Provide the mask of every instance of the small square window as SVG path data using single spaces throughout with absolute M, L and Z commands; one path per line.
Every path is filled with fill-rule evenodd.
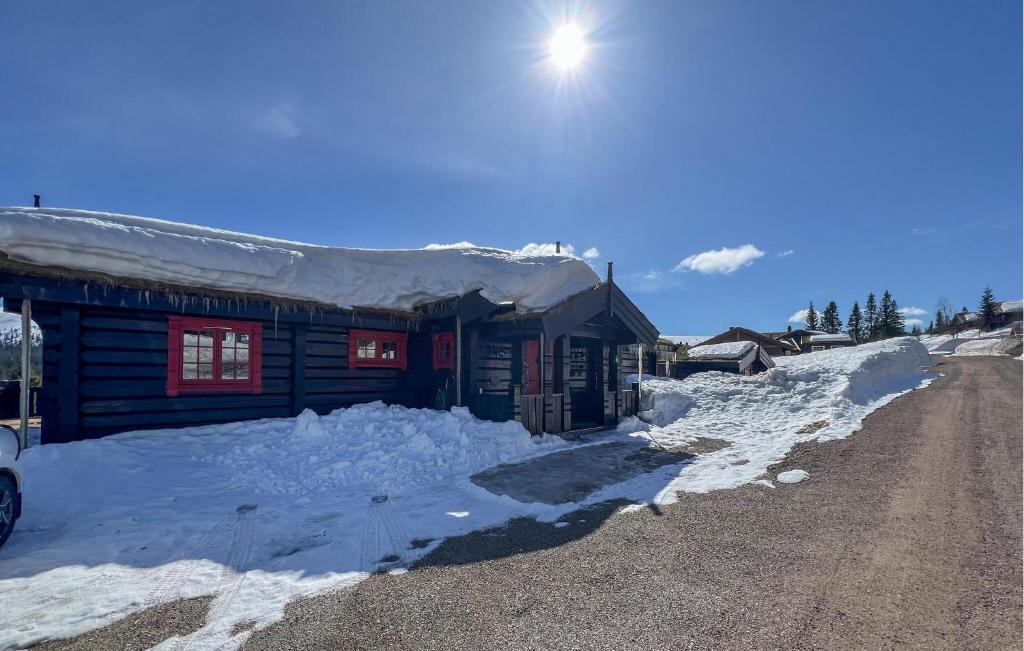
M 396 342 L 390 341 L 383 341 L 381 349 L 381 359 L 389 360 L 393 360 L 397 359 L 398 346 Z
M 376 340 L 358 340 L 357 357 L 360 359 L 376 359 Z
M 172 396 L 185 392 L 243 392 L 258 393 L 262 392 L 262 378 L 259 341 L 262 333 L 261 324 L 192 317 L 171 316 L 168 323 L 168 376 L 167 395 Z

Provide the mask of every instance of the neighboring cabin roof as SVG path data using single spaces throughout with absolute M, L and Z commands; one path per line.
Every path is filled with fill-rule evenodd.
M 701 345 L 734 342 L 738 340 L 747 341 L 751 341 L 763 347 L 779 347 L 793 349 L 798 349 L 792 342 L 785 340 L 781 340 L 773 338 L 765 334 L 741 327 L 732 327 L 726 331 L 708 339 L 701 343 Z
M 1004 301 L 999 304 L 996 311 L 1003 313 L 1020 312 L 1024 311 L 1024 301 L 1020 300 L 1013 301 Z
M 690 349 L 688 352 L 688 358 L 698 360 L 712 360 L 716 359 L 725 360 L 734 360 L 743 358 L 758 345 L 749 341 L 735 341 L 726 343 L 708 344 L 701 345 Z
M 149 218 L 81 210 L 17 207 L 0 209 L 0 258 L 38 267 L 93 274 L 222 292 L 257 295 L 350 308 L 365 308 L 409 312 L 422 304 L 476 292 L 492 303 L 512 303 L 520 313 L 541 312 L 597 285 L 601 279 L 583 260 L 567 255 L 530 255 L 466 244 L 406 250 L 379 250 L 320 246 Z
M 680 345 L 684 344 L 688 346 L 692 346 L 701 343 L 710 338 L 711 337 L 705 336 L 670 335 L 662 335 L 662 339 L 666 340 L 676 345 Z

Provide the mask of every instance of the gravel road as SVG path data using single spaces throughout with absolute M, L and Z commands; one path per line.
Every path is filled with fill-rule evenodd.
M 799 445 L 772 473 L 797 467 L 809 472 L 812 479 L 796 485 L 750 486 L 703 495 L 683 494 L 677 505 L 622 515 L 612 503 L 572 514 L 565 528 L 518 519 L 506 527 L 448 540 L 405 576 L 377 575 L 351 588 L 292 603 L 282 621 L 249 637 L 247 649 L 332 648 L 336 649 L 569 648 L 618 649 L 814 649 L 825 648 L 1020 649 L 1022 644 L 1022 363 L 1008 358 L 938 358 L 941 377 L 925 390 L 912 392 L 869 416 L 862 431 L 842 441 Z M 163 606 L 58 646 L 74 648 L 129 648 L 173 620 Z

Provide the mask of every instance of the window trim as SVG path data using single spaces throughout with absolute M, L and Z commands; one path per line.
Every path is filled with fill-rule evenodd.
M 402 370 L 407 370 L 408 348 L 408 333 L 402 332 L 351 329 L 348 334 L 349 353 L 348 358 L 349 369 L 368 368 L 396 368 Z M 358 358 L 359 341 L 374 341 L 377 358 Z M 397 344 L 397 353 L 395 359 L 384 359 L 378 356 L 383 353 L 383 346 L 385 342 Z
M 450 332 L 440 332 L 432 336 L 432 364 L 433 370 L 442 370 L 446 369 L 454 371 L 455 367 L 455 342 L 454 333 Z M 451 345 L 451 355 L 447 360 L 442 357 L 441 353 L 445 344 Z
M 168 317 L 167 369 L 167 396 L 171 397 L 189 393 L 239 393 L 262 394 L 262 344 L 263 324 L 255 322 L 228 320 L 176 315 Z M 249 378 L 241 380 L 218 378 L 221 361 L 219 337 L 215 338 L 213 358 L 214 368 L 214 379 L 184 379 L 183 374 L 183 331 L 204 329 L 223 330 L 228 329 L 241 334 L 248 334 L 250 339 L 249 348 Z

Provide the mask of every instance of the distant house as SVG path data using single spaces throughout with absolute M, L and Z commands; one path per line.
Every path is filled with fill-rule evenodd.
M 673 378 L 682 379 L 699 372 L 712 371 L 747 375 L 762 372 L 775 366 L 775 362 L 759 345 L 748 341 L 729 342 L 696 346 L 690 349 L 687 358 L 676 361 L 673 370 Z
M 814 352 L 852 346 L 857 344 L 848 333 L 837 333 L 833 334 L 817 330 L 801 329 L 788 331 L 786 335 L 794 344 L 798 346 L 801 353 Z
M 976 328 L 979 315 L 975 312 L 965 311 L 954 314 L 951 323 L 951 328 L 955 333 L 959 333 L 965 330 Z
M 671 375 L 671 368 L 676 360 L 676 353 L 678 345 L 671 340 L 661 337 L 657 341 L 655 349 L 656 357 L 656 375 L 664 377 Z
M 775 339 L 765 334 L 741 327 L 734 326 L 722 333 L 703 341 L 700 345 L 718 344 L 730 342 L 747 341 L 757 344 L 767 354 L 775 357 L 796 354 L 800 352 L 799 346 L 788 338 Z
M 0 297 L 7 312 L 30 311 L 43 337 L 43 379 L 39 400 L 43 443 L 75 441 L 125 431 L 299 415 L 307 407 L 322 414 L 338 408 L 376 400 L 413 407 L 447 408 L 460 404 L 484 420 L 519 420 L 531 433 L 572 431 L 612 425 L 637 411 L 636 394 L 619 379 L 638 370 L 627 350 L 640 344 L 652 351 L 659 332 L 608 275 L 603 281 L 581 260 L 565 255 L 527 256 L 507 251 L 460 246 L 394 251 L 324 247 L 147 218 L 86 211 L 37 208 L 0 208 Z
M 1024 301 L 1018 300 L 1013 301 L 1004 301 L 997 304 L 995 317 L 991 325 L 993 329 L 1007 327 L 1024 320 Z

